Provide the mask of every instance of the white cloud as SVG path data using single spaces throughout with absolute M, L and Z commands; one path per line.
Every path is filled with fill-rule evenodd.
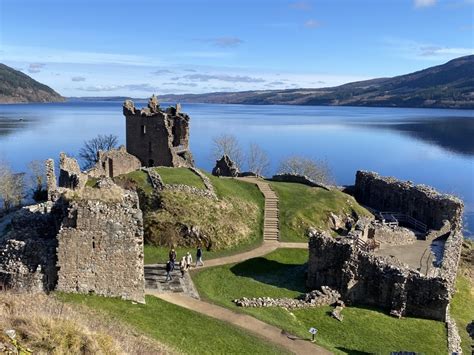
M 239 38 L 235 37 L 215 37 L 217 38 L 200 39 L 196 39 L 196 41 L 204 42 L 209 43 L 217 47 L 226 48 L 232 47 L 236 47 L 243 43 L 243 40 Z
M 71 81 L 76 82 L 81 82 L 86 81 L 86 78 L 82 76 L 75 76 L 71 78 Z
M 432 60 L 436 61 L 445 60 L 450 60 L 459 57 L 474 54 L 474 48 L 458 47 L 451 47 L 443 45 L 428 43 L 422 43 L 410 40 L 389 38 L 384 40 L 385 43 L 390 51 L 391 51 L 396 55 L 407 59 L 422 60 Z
M 207 82 L 211 80 L 215 80 L 227 82 L 231 82 L 254 83 L 262 83 L 266 81 L 261 78 L 252 77 L 248 76 L 237 75 L 219 74 L 188 74 L 178 78 L 179 77 L 173 79 L 182 79 L 202 82 Z
M 414 0 L 414 4 L 415 8 L 421 8 L 434 6 L 436 4 L 437 0 Z
M 311 20 L 306 21 L 304 25 L 306 26 L 304 27 L 311 28 L 317 28 L 321 26 L 320 22 L 313 19 L 309 19 Z

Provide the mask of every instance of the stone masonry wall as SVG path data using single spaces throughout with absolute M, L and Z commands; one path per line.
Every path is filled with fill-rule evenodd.
M 402 212 L 426 224 L 430 229 L 440 229 L 443 225 L 444 220 L 449 220 L 455 230 L 462 227 L 463 202 L 454 196 L 442 194 L 430 187 L 422 185 L 414 185 L 413 183 L 400 181 L 391 177 L 382 177 L 375 173 L 363 171 L 358 171 L 356 175 L 356 181 L 354 190 L 355 196 L 359 203 L 381 211 Z
M 66 292 L 93 293 L 105 296 L 116 296 L 139 302 L 144 302 L 144 274 L 142 213 L 138 205 L 137 193 L 125 192 L 123 202 L 107 202 L 95 200 L 83 200 L 71 201 L 67 215 L 57 237 L 58 241 L 57 253 L 58 279 L 57 290 Z
M 317 289 L 323 286 L 328 286 L 340 292 L 345 300 L 359 304 L 373 305 L 384 308 L 399 316 L 408 315 L 438 320 L 445 320 L 447 307 L 451 297 L 452 290 L 448 281 L 442 277 L 427 277 L 414 270 L 409 269 L 395 260 L 373 255 L 361 250 L 348 238 L 337 241 L 332 237 L 319 233 L 309 238 L 309 256 L 307 286 L 311 289 Z
M 99 177 L 107 177 L 112 178 L 116 176 L 129 173 L 141 169 L 141 163 L 139 159 L 127 152 L 125 146 L 121 146 L 117 149 L 113 149 L 103 152 L 99 150 L 98 157 L 98 161 L 94 167 L 86 172 L 89 176 L 98 178 Z

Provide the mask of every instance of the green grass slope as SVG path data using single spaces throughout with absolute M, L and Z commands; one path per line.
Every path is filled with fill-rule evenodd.
M 144 211 L 145 233 L 145 263 L 150 264 L 166 262 L 170 245 L 175 244 L 179 257 L 189 251 L 194 255 L 196 246 L 191 242 L 178 242 L 179 234 L 184 225 L 191 226 L 198 226 L 201 231 L 212 240 L 212 247 L 210 251 L 204 251 L 204 260 L 243 252 L 257 247 L 262 241 L 264 197 L 254 184 L 232 179 L 220 179 L 209 175 L 218 196 L 218 201 L 197 196 L 185 192 L 167 191 L 160 192 L 158 197 L 154 194 L 146 173 L 142 171 L 137 171 L 115 178 L 120 185 L 137 189 L 141 198 L 141 206 Z M 198 176 L 188 169 L 184 168 L 160 168 L 156 169 L 166 184 L 183 184 L 200 188 L 204 188 L 202 181 Z
M 279 327 L 302 338 L 309 339 L 308 329 L 315 326 L 318 330 L 317 343 L 338 354 L 351 353 L 375 353 L 386 354 L 392 351 L 414 351 L 429 354 L 446 354 L 447 350 L 445 324 L 442 322 L 413 318 L 396 319 L 381 311 L 375 309 L 355 307 L 348 307 L 343 310 L 344 322 L 339 322 L 328 315 L 330 307 L 299 310 L 288 310 L 280 308 L 243 308 L 235 306 L 232 300 L 243 297 L 295 297 L 305 291 L 304 264 L 309 256 L 307 250 L 295 249 L 280 249 L 263 257 L 253 259 L 234 265 L 227 265 L 193 272 L 193 279 L 202 298 L 233 310 L 249 314 L 261 320 Z
M 166 302 L 152 296 L 146 296 L 146 304 L 134 304 L 130 302 L 114 298 L 108 298 L 90 295 L 66 294 L 58 294 L 60 300 L 73 303 L 78 303 L 100 312 L 104 312 L 108 315 L 132 327 L 138 332 L 169 346 L 184 354 L 288 354 L 285 350 L 277 347 L 237 327 L 232 326 L 226 323 L 198 313 Z
M 354 198 L 336 189 L 329 191 L 319 188 L 313 188 L 305 185 L 293 183 L 271 182 L 272 187 L 279 197 L 280 221 L 280 239 L 283 241 L 306 241 L 306 235 L 308 227 L 314 227 L 318 229 L 326 230 L 330 230 L 330 213 L 340 216 L 350 215 L 354 212 L 360 216 L 367 216 L 371 214 L 357 203 Z

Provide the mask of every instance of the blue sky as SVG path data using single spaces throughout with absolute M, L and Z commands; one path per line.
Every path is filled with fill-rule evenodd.
M 154 92 L 158 94 L 332 86 L 352 81 L 403 74 L 446 62 L 453 58 L 473 53 L 474 0 L 322 0 L 294 1 L 272 0 L 209 1 L 189 0 L 138 0 L 134 1 L 114 0 L 0 0 L 0 61 L 24 72 L 67 96 L 105 96 L 126 95 L 145 98 Z

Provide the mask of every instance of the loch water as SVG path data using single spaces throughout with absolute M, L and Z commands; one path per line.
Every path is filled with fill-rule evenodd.
M 281 159 L 296 155 L 327 161 L 338 184 L 343 185 L 354 184 L 356 169 L 370 170 L 402 179 L 433 186 L 441 191 L 459 196 L 465 203 L 465 235 L 473 238 L 474 226 L 474 111 L 470 110 L 302 106 L 274 105 L 270 106 L 191 104 L 183 104 L 183 111 L 191 116 L 190 144 L 197 166 L 210 171 L 214 163 L 211 154 L 213 137 L 223 133 L 236 135 L 244 151 L 252 143 L 258 143 L 268 154 L 271 161 L 270 174 L 275 172 Z M 100 134 L 116 134 L 121 144 L 125 144 L 125 120 L 122 114 L 122 102 L 110 101 L 106 102 L 76 101 L 63 103 L 45 104 L 20 104 L 0 105 L 0 159 L 7 161 L 15 171 L 25 171 L 28 163 L 33 160 L 41 160 L 51 157 L 57 158 L 61 150 L 76 157 L 84 141 Z M 136 106 L 145 106 L 146 102 L 136 102 Z

